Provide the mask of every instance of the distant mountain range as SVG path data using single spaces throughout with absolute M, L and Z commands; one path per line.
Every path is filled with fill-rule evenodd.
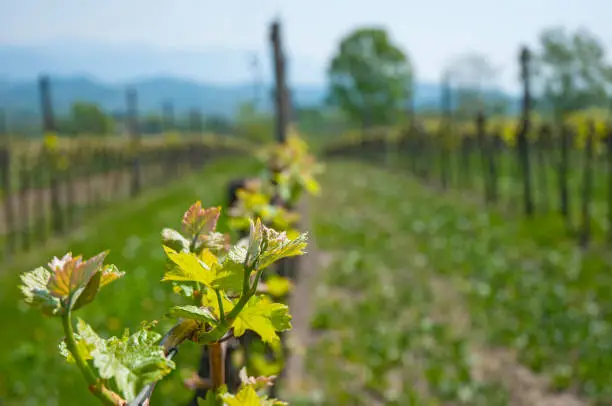
M 270 64 L 262 58 L 258 75 L 254 76 L 250 63 L 253 53 L 237 51 L 209 51 L 200 53 L 170 50 L 161 50 L 135 45 L 114 45 L 73 42 L 48 43 L 43 46 L 16 46 L 0 45 L 0 107 L 15 114 L 37 114 L 39 109 L 38 89 L 36 79 L 42 73 L 50 74 L 53 103 L 57 114 L 65 114 L 76 100 L 96 103 L 107 111 L 123 111 L 125 107 L 125 91 L 128 86 L 137 89 L 139 110 L 143 112 L 160 111 L 163 102 L 172 101 L 178 114 L 196 107 L 206 114 L 233 116 L 242 103 L 258 98 L 260 107 L 267 110 L 271 108 Z M 327 96 L 323 68 L 310 60 L 296 56 L 289 59 L 289 77 L 293 103 L 298 106 L 317 106 L 322 104 Z M 417 83 L 415 102 L 417 108 L 439 106 L 441 90 L 438 84 Z
M 126 88 L 130 87 L 137 90 L 138 108 L 140 112 L 160 112 L 164 102 L 171 101 L 177 114 L 186 113 L 189 109 L 198 108 L 206 114 L 230 116 L 236 113 L 241 104 L 253 100 L 255 92 L 252 84 L 221 85 L 201 83 L 182 78 L 162 77 L 146 79 L 120 84 L 111 84 L 80 76 L 73 77 L 51 77 L 51 90 L 54 109 L 59 115 L 68 112 L 73 103 L 77 101 L 93 102 L 109 112 L 126 110 Z M 10 111 L 35 113 L 40 106 L 38 85 L 35 81 L 13 82 L 0 82 L 0 106 Z M 321 86 L 297 86 L 293 93 L 294 101 L 300 105 L 311 106 L 320 104 L 326 95 L 325 88 Z M 269 109 L 271 105 L 269 96 L 260 103 L 261 109 Z M 259 93 L 262 100 L 265 95 L 263 91 Z M 270 95 L 270 89 L 265 92 Z
M 136 89 L 138 97 L 138 109 L 143 112 L 160 112 L 163 102 L 172 101 L 176 113 L 184 113 L 193 108 L 198 108 L 206 114 L 233 116 L 243 102 L 253 101 L 255 93 L 253 85 L 249 83 L 220 85 L 201 83 L 182 78 L 162 77 L 139 80 L 123 84 L 109 84 L 88 77 L 77 76 L 73 77 L 51 77 L 51 90 L 54 109 L 58 114 L 66 114 L 75 101 L 83 101 L 95 103 L 107 111 L 124 111 L 126 103 L 126 90 L 128 86 Z M 36 114 L 40 104 L 37 82 L 31 81 L 0 81 L 0 107 L 9 111 Z M 302 107 L 314 107 L 322 105 L 327 95 L 327 88 L 323 85 L 294 85 L 291 90 L 294 105 Z M 437 106 L 439 89 L 437 85 L 427 84 L 418 84 L 417 88 L 416 107 Z M 271 109 L 271 88 L 267 87 L 259 92 L 260 100 L 259 107 L 265 111 Z

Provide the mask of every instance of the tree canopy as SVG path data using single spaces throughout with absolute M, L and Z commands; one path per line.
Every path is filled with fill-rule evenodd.
M 539 47 L 535 55 L 535 62 L 538 84 L 541 88 L 544 101 L 549 109 L 559 118 L 576 111 L 594 106 L 605 106 L 612 89 L 612 68 L 607 62 L 604 49 L 600 41 L 592 34 L 585 30 L 580 30 L 570 33 L 564 28 L 557 27 L 543 31 L 539 39 Z
M 447 78 L 454 91 L 454 110 L 457 117 L 473 119 L 479 111 L 488 114 L 503 114 L 507 107 L 508 101 L 502 97 L 502 92 L 496 90 L 497 86 L 498 70 L 485 55 L 478 53 L 465 53 L 452 60 L 446 70 Z
M 385 30 L 378 28 L 359 28 L 342 39 L 328 69 L 328 74 L 330 85 L 330 101 L 337 106 L 353 121 L 365 126 L 387 124 L 393 122 L 398 112 L 404 108 L 412 92 L 412 67 L 406 55 L 393 43 Z
M 113 131 L 113 124 L 112 119 L 101 110 L 96 104 L 83 102 L 75 102 L 72 107 L 71 115 L 73 130 L 78 134 L 86 133 L 102 135 L 107 135 Z

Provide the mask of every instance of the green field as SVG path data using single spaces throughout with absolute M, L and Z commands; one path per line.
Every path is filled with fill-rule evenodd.
M 87 321 L 102 335 L 120 335 L 124 328 L 137 329 L 141 320 L 159 320 L 158 331 L 164 331 L 172 321 L 160 318 L 175 298 L 169 285 L 159 283 L 163 272 L 164 256 L 160 240 L 160 233 L 163 227 L 179 227 L 183 212 L 198 199 L 205 205 L 224 205 L 227 180 L 233 177 L 248 175 L 257 169 L 250 161 L 238 160 L 226 160 L 208 165 L 203 172 L 192 175 L 163 189 L 150 189 L 138 199 L 112 205 L 90 220 L 85 228 L 74 231 L 68 240 L 51 241 L 40 250 L 15 259 L 14 263 L 3 267 L 0 288 L 0 311 L 4 328 L 0 336 L 0 405 L 81 405 L 94 403 L 95 399 L 88 393 L 85 381 L 74 366 L 67 365 L 57 352 L 58 344 L 63 336 L 60 320 L 43 317 L 38 311 L 31 309 L 21 302 L 18 273 L 47 263 L 54 255 L 61 256 L 69 246 L 74 255 L 83 253 L 87 258 L 105 249 L 111 249 L 107 262 L 113 263 L 126 272 L 126 276 L 103 291 L 92 305 L 75 314 Z M 167 405 L 185 404 L 192 396 L 191 392 L 183 387 L 182 380 L 197 368 L 198 352 L 196 347 L 187 345 L 182 347 L 176 359 L 178 368 L 164 384 L 158 386 L 152 404 Z
M 316 315 L 312 322 L 317 338 L 308 356 L 312 390 L 326 405 L 427 404 L 506 405 L 511 400 L 520 405 L 545 405 L 555 401 L 578 402 L 580 397 L 609 405 L 611 400 L 610 379 L 612 358 L 608 350 L 612 337 L 609 264 L 610 255 L 597 248 L 584 252 L 546 217 L 529 222 L 488 210 L 464 192 L 443 192 L 423 185 L 403 171 L 390 171 L 362 163 L 339 162 L 330 164 L 322 184 L 323 196 L 314 203 L 314 230 L 320 250 L 331 258 L 327 270 L 319 272 Z
M 316 240 L 319 268 L 312 292 L 315 309 L 311 322 L 312 339 L 305 358 L 308 380 L 305 393 L 290 393 L 285 397 L 294 404 L 349 405 L 430 405 L 457 404 L 482 406 L 523 405 L 547 405 L 560 399 L 579 406 L 581 398 L 611 404 L 612 357 L 607 350 L 612 340 L 610 257 L 600 246 L 583 251 L 564 232 L 562 223 L 543 216 L 529 222 L 503 210 L 485 209 L 480 201 L 459 190 L 445 192 L 425 186 L 405 170 L 347 160 L 327 162 L 327 171 L 322 178 L 322 196 L 311 200 L 310 230 Z M 0 403 L 10 405 L 90 404 L 93 400 L 77 370 L 63 361 L 56 351 L 62 333 L 59 321 L 46 318 L 20 304 L 17 273 L 43 263 L 66 248 L 90 256 L 108 247 L 111 251 L 108 261 L 116 263 L 128 275 L 102 291 L 95 303 L 78 313 L 103 335 L 120 334 L 125 327 L 136 328 L 142 319 L 160 319 L 160 332 L 170 323 L 159 318 L 174 299 L 168 286 L 160 284 L 164 258 L 158 235 L 163 226 L 177 227 L 184 210 L 198 198 L 206 205 L 223 204 L 227 179 L 255 172 L 257 165 L 227 159 L 164 189 L 152 189 L 136 200 L 111 206 L 66 240 L 53 241 L 43 250 L 15 260 L 3 270 L 0 305 L 5 328 L 0 337 Z M 156 391 L 152 404 L 163 405 L 185 404 L 192 395 L 181 383 L 197 365 L 198 348 L 183 346 L 177 358 L 178 369 Z

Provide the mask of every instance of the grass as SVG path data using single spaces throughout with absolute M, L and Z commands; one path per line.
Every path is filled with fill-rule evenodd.
M 473 320 L 487 331 L 490 343 L 515 349 L 521 361 L 537 372 L 544 373 L 552 378 L 552 386 L 561 390 L 573 390 L 604 405 L 612 401 L 610 386 L 612 360 L 607 349 L 612 338 L 611 300 L 606 288 L 611 283 L 609 271 L 612 257 L 600 243 L 585 251 L 578 247 L 575 240 L 569 237 L 559 218 L 543 215 L 528 221 L 516 216 L 509 217 L 494 209 L 487 212 L 481 205 L 467 202 L 460 192 L 451 192 L 443 196 L 420 187 L 421 193 L 410 196 L 411 205 L 418 208 L 411 231 L 420 251 L 430 259 L 440 274 L 460 276 L 465 283 L 464 290 Z
M 363 163 L 331 162 L 321 185 L 325 195 L 315 202 L 314 231 L 319 247 L 335 258 L 318 283 L 316 316 L 311 324 L 319 334 L 307 357 L 311 376 L 316 377 L 310 404 L 337 405 L 404 404 L 430 404 L 503 405 L 527 395 L 524 387 L 516 388 L 508 375 L 528 369 L 529 379 L 539 397 L 515 404 L 547 404 L 545 400 L 561 396 L 557 391 L 603 405 L 611 402 L 612 357 L 609 350 L 612 339 L 612 300 L 609 294 L 611 254 L 601 245 L 583 251 L 566 232 L 562 222 L 544 215 L 529 221 L 494 208 L 488 209 L 464 191 L 450 190 L 445 193 L 422 184 L 405 171 L 389 170 Z
M 435 405 L 447 402 L 489 406 L 506 404 L 506 393 L 497 383 L 478 380 L 473 376 L 472 355 L 472 342 L 466 332 L 470 321 L 458 326 L 458 318 L 467 316 L 449 317 L 448 310 L 461 304 L 449 302 L 453 295 L 451 288 L 439 295 L 440 286 L 434 284 L 435 269 L 421 251 L 410 230 L 412 225 L 421 220 L 416 216 L 417 204 L 410 199 L 425 192 L 413 180 L 360 164 L 343 162 L 330 164 L 322 182 L 324 195 L 316 200 L 313 209 L 314 233 L 320 250 L 332 255 L 334 259 L 318 284 L 316 295 L 317 308 L 312 324 L 319 336 L 306 357 L 310 374 L 314 379 L 310 404 L 335 405 L 360 405 L 383 404 L 410 405 Z
M 312 227 L 320 251 L 332 258 L 329 268 L 321 272 L 316 291 L 316 312 L 311 324 L 316 334 L 305 358 L 311 379 L 310 395 L 294 403 L 302 405 L 430 405 L 457 404 L 481 406 L 506 405 L 527 390 L 517 390 L 505 376 L 524 365 L 548 378 L 547 384 L 539 387 L 541 397 L 553 397 L 555 389 L 574 392 L 601 404 L 610 404 L 612 321 L 612 302 L 607 288 L 612 282 L 609 270 L 612 258 L 601 246 L 582 251 L 567 234 L 561 221 L 543 215 L 529 222 L 494 208 L 487 210 L 463 191 L 442 192 L 425 186 L 402 169 L 393 171 L 363 163 L 341 161 L 329 163 L 321 184 L 324 195 L 313 200 Z M 78 313 L 103 335 L 120 334 L 125 327 L 136 328 L 141 320 L 159 319 L 161 332 L 170 323 L 160 318 L 175 298 L 161 282 L 163 256 L 158 235 L 163 226 L 178 226 L 183 211 L 198 198 L 206 205 L 221 204 L 227 179 L 254 171 L 254 167 L 234 159 L 209 166 L 206 171 L 161 190 L 151 190 L 135 201 L 120 203 L 96 216 L 86 228 L 76 231 L 69 240 L 52 241 L 48 247 L 5 268 L 0 283 L 0 310 L 5 328 L 0 337 L 0 403 L 10 405 L 49 404 L 88 404 L 93 401 L 76 369 L 63 363 L 56 350 L 62 334 L 58 321 L 46 318 L 19 303 L 18 272 L 46 263 L 51 256 L 61 254 L 67 249 L 90 256 L 110 247 L 109 260 L 128 272 L 125 278 L 104 289 L 94 303 Z M 185 404 L 192 395 L 181 383 L 197 365 L 198 348 L 185 346 L 177 358 L 178 370 L 157 389 L 153 404 Z M 512 362 L 501 367 L 490 366 L 499 358 L 499 349 L 513 354 Z
M 515 183 L 514 201 L 515 211 L 499 205 L 486 210 L 473 199 L 466 199 L 467 191 L 478 192 L 478 188 L 455 190 L 453 186 L 444 196 L 429 190 L 409 197 L 411 202 L 424 200 L 419 214 L 421 225 L 412 231 L 420 251 L 434 259 L 438 272 L 453 275 L 461 275 L 467 283 L 465 289 L 473 318 L 488 331 L 490 342 L 516 350 L 520 361 L 534 370 L 549 376 L 553 388 L 577 393 L 597 404 L 611 404 L 612 394 L 609 383 L 612 378 L 612 357 L 608 356 L 612 334 L 612 302 L 606 288 L 612 281 L 609 271 L 612 261 L 606 236 L 610 226 L 607 221 L 608 177 L 606 155 L 599 155 L 594 161 L 590 220 L 593 239 L 587 250 L 577 246 L 576 231 L 581 222 L 580 210 L 584 159 L 584 151 L 572 150 L 569 178 L 570 213 L 572 226 L 569 231 L 558 212 L 557 179 L 552 166 L 534 168 L 534 193 L 537 204 L 535 217 L 529 220 L 522 218 L 519 181 L 515 178 L 508 183 Z M 546 208 L 541 204 L 547 194 L 555 208 Z M 481 181 L 483 171 L 475 167 L 474 176 Z M 542 173 L 546 174 L 548 188 L 540 181 Z
M 158 331 L 163 332 L 172 322 L 161 318 L 168 306 L 176 300 L 169 287 L 159 282 L 163 271 L 164 254 L 159 240 L 162 227 L 179 227 L 183 212 L 196 200 L 202 200 L 204 205 L 224 204 L 227 181 L 233 177 L 251 173 L 256 169 L 249 161 L 233 159 L 220 161 L 207 166 L 203 172 L 178 181 L 166 188 L 148 190 L 138 199 L 114 204 L 91 218 L 86 227 L 75 231 L 66 239 L 51 241 L 38 251 L 16 259 L 13 264 L 4 267 L 0 280 L 0 311 L 4 331 L 0 335 L 0 403 L 4 405 L 76 405 L 89 404 L 94 401 L 77 369 L 63 362 L 57 350 L 59 342 L 63 336 L 59 320 L 44 317 L 21 302 L 18 287 L 18 273 L 47 263 L 53 255 L 60 256 L 68 250 L 88 257 L 106 249 L 111 249 L 107 261 L 126 271 L 126 277 L 102 290 L 95 302 L 75 314 L 87 321 L 103 336 L 120 335 L 124 328 L 137 329 L 141 320 L 159 320 Z M 169 405 L 188 402 L 192 395 L 182 384 L 182 379 L 197 368 L 198 350 L 195 346 L 186 346 L 177 357 L 177 369 L 168 380 L 157 388 L 152 404 Z

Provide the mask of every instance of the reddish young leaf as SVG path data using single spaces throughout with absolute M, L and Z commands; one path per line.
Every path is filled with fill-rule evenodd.
M 83 263 L 81 255 L 75 258 L 69 253 L 60 260 L 54 258 L 49 264 L 52 272 L 48 285 L 49 290 L 51 294 L 56 297 L 68 297 L 80 288 L 84 288 L 89 282 L 95 273 L 99 271 L 108 252 L 103 252 Z
M 220 213 L 220 207 L 203 208 L 201 202 L 198 201 L 190 207 L 183 216 L 183 229 L 184 233 L 192 236 L 199 234 L 207 234 L 215 230 Z

